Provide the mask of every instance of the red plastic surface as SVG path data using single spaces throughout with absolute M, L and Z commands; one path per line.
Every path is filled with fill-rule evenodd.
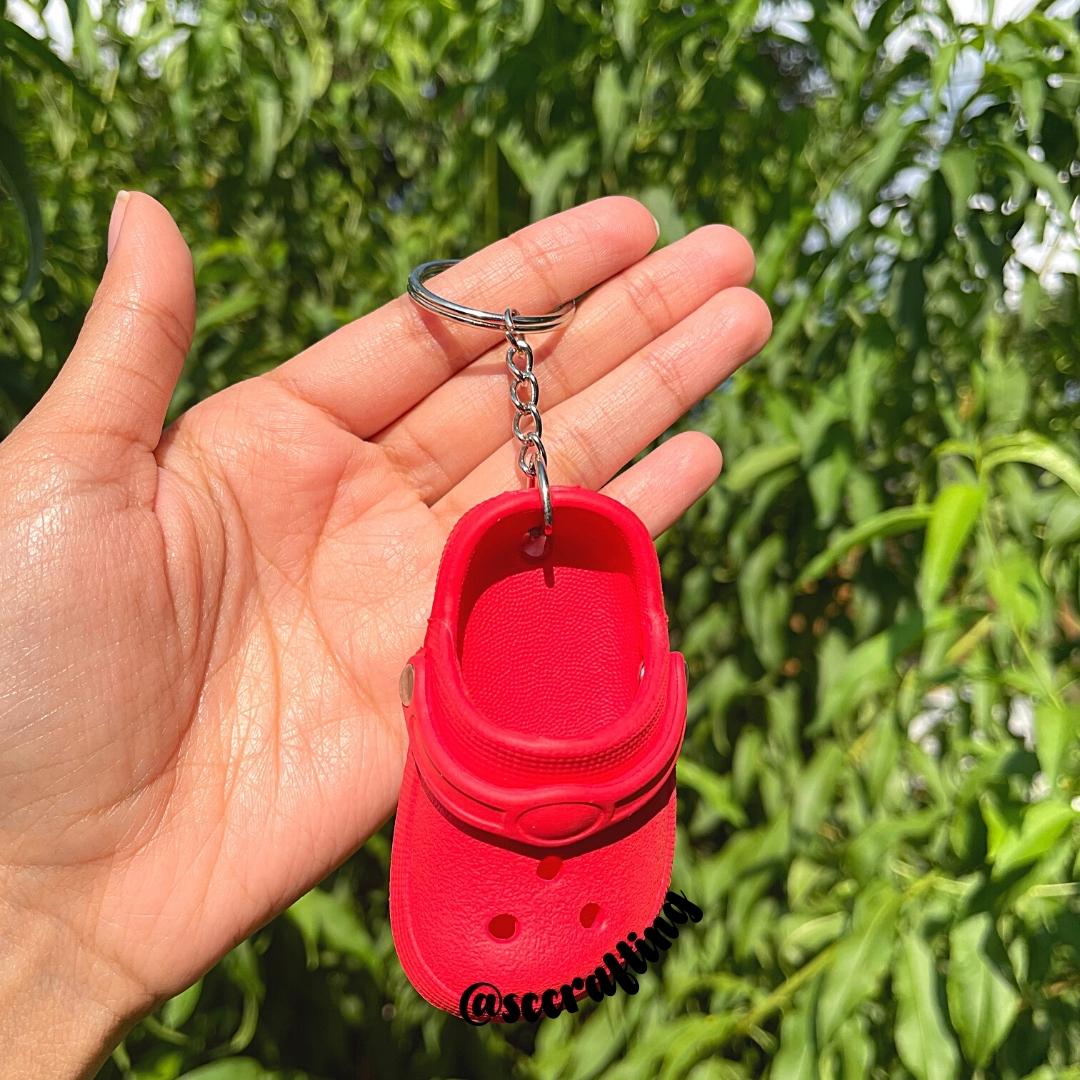
M 464 988 L 483 979 L 506 993 L 540 992 L 589 974 L 627 933 L 640 931 L 656 917 L 668 885 L 674 845 L 674 768 L 685 725 L 685 674 L 681 657 L 670 652 L 655 548 L 643 524 L 620 503 L 584 488 L 553 488 L 555 530 L 542 559 L 523 551 L 524 534 L 539 520 L 536 491 L 503 494 L 474 508 L 459 522 L 444 551 L 424 646 L 414 658 L 414 690 L 406 714 L 411 738 L 394 832 L 390 890 L 391 923 L 400 959 L 413 985 L 430 1003 L 455 1012 Z

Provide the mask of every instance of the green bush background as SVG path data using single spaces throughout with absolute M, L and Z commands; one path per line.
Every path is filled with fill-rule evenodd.
M 148 4 L 122 15 L 110 4 L 100 20 L 76 0 L 73 56 L 62 61 L 9 20 L 0 22 L 2 295 L 15 302 L 28 265 L 30 296 L 0 311 L 0 431 L 8 430 L 42 393 L 71 345 L 103 265 L 107 217 L 117 188 L 142 187 L 168 204 L 195 251 L 201 319 L 173 411 L 280 360 L 400 291 L 409 267 L 436 254 L 464 254 L 542 214 L 606 192 L 637 194 L 656 213 L 665 243 L 716 219 L 743 229 L 760 254 L 756 284 L 775 312 L 772 344 L 685 422 L 718 438 L 728 459 L 724 477 L 659 544 L 676 644 L 688 655 L 692 680 L 674 879 L 707 913 L 634 995 L 555 1022 L 476 1031 L 427 1007 L 404 980 L 386 919 L 389 827 L 329 879 L 130 1034 L 103 1075 L 135 1078 L 364 1077 L 919 1077 L 1060 1077 L 1080 1058 L 1080 830 L 1072 803 L 1080 794 L 1080 393 L 1076 276 L 1040 276 L 1009 262 L 1016 232 L 1074 231 L 1080 91 L 1077 26 L 1038 9 L 1018 23 L 958 26 L 945 5 L 815 3 L 801 43 L 782 35 L 752 2 L 684 4 L 579 0 Z

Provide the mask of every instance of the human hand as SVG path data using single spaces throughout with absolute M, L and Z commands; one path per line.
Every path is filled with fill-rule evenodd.
M 110 260 L 76 347 L 48 393 L 0 447 L 0 941 L 0 1041 L 15 1076 L 90 1074 L 133 1019 L 195 979 L 230 947 L 324 876 L 385 821 L 395 803 L 407 742 L 397 690 L 398 672 L 423 637 L 439 556 L 450 527 L 469 506 L 518 484 L 501 337 L 431 316 L 402 296 L 264 375 L 236 384 L 191 409 L 162 433 L 167 405 L 190 343 L 196 306 L 189 251 L 164 207 L 138 193 L 119 199 L 110 230 Z M 605 489 L 660 533 L 716 479 L 722 461 L 716 444 L 699 433 L 677 435 L 613 480 L 619 469 L 764 344 L 771 326 L 767 307 L 745 286 L 754 271 L 748 244 L 730 229 L 711 225 L 653 254 L 655 223 L 639 203 L 614 196 L 556 215 L 480 252 L 438 278 L 438 291 L 479 307 L 540 312 L 593 288 L 566 329 L 534 338 L 552 481 Z

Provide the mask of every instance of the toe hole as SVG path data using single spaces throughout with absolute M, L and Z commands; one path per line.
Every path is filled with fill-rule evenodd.
M 599 905 L 591 902 L 582 907 L 580 914 L 580 921 L 583 927 L 587 928 L 591 928 L 596 921 L 599 914 Z
M 517 920 L 512 914 L 503 913 L 492 918 L 487 928 L 492 937 L 498 940 L 508 940 L 516 934 L 518 925 Z
M 558 856 L 550 855 L 542 859 L 538 865 L 537 872 L 539 877 L 546 880 L 550 880 L 557 876 L 561 868 L 562 861 Z

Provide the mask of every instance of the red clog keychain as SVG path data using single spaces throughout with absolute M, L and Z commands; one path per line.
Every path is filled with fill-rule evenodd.
M 529 489 L 494 496 L 466 513 L 451 533 L 442 557 L 424 643 L 402 672 L 401 694 L 410 740 L 394 831 L 390 883 L 391 926 L 399 957 L 412 984 L 431 1004 L 458 1013 L 465 990 L 480 983 L 517 996 L 568 987 L 580 998 L 584 980 L 630 931 L 638 933 L 656 917 L 668 888 L 675 838 L 675 768 L 686 721 L 686 676 L 682 655 L 670 651 L 658 562 L 648 529 L 629 509 L 609 497 L 581 487 L 549 486 L 532 349 L 523 334 L 551 330 L 573 316 L 573 301 L 546 315 L 496 314 L 462 306 L 432 293 L 423 282 L 454 260 L 423 264 L 408 279 L 412 299 L 440 315 L 505 333 L 520 469 L 531 481 Z

